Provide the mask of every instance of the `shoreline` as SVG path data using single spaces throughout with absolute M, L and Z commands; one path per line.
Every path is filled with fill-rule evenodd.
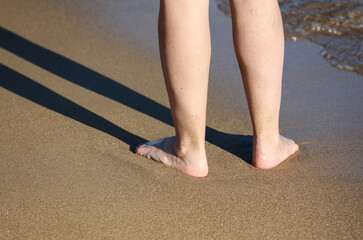
M 319 56 L 320 47 L 306 41 L 286 42 L 285 62 L 281 114 L 281 132 L 294 139 L 302 147 L 299 154 L 277 168 L 266 171 L 255 169 L 248 162 L 252 131 L 242 85 L 232 43 L 230 21 L 211 2 L 212 57 L 209 90 L 207 125 L 210 129 L 206 144 L 210 175 L 204 179 L 195 179 L 132 153 L 129 148 L 141 141 L 152 140 L 172 135 L 171 119 L 158 56 L 157 39 L 153 20 L 157 14 L 158 3 L 140 0 L 127 3 L 112 1 L 102 4 L 91 1 L 80 1 L 76 7 L 71 1 L 56 1 L 57 8 L 46 1 L 34 3 L 19 0 L 4 4 L 0 12 L 0 45 L 0 218 L 4 224 L 0 228 L 0 238 L 158 238 L 264 238 L 285 239 L 338 238 L 359 239 L 361 232 L 363 130 L 360 126 L 363 121 L 362 81 L 357 74 L 335 69 Z M 13 41 L 5 42 L 4 37 Z

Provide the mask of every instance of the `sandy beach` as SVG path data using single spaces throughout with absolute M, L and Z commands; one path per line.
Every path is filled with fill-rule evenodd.
M 333 68 L 319 55 L 321 47 L 304 40 L 295 42 L 286 41 L 284 75 L 280 125 L 281 133 L 297 141 L 301 149 L 297 155 L 272 170 L 258 170 L 251 165 L 252 128 L 236 59 L 234 55 L 231 32 L 231 20 L 218 10 L 215 2 L 211 0 L 210 13 L 212 41 L 212 55 L 209 90 L 206 146 L 210 172 L 207 178 L 200 179 L 189 177 L 175 170 L 134 154 L 133 149 L 140 143 L 173 135 L 172 122 L 158 54 L 157 29 L 158 1 L 143 0 L 123 1 L 65 0 L 50 1 L 0 0 L 0 239 L 362 239 L 363 173 L 363 76 Z

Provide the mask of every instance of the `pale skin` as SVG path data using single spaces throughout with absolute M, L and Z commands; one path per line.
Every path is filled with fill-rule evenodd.
M 205 138 L 207 95 L 211 50 L 211 45 L 209 25 L 209 0 L 161 0 L 159 16 L 159 42 L 161 61 L 173 119 L 175 128 L 175 136 L 144 144 L 136 148 L 136 153 L 175 168 L 186 174 L 197 177 L 208 176 L 208 167 L 205 149 Z M 293 141 L 280 135 L 279 130 L 279 115 L 281 99 L 282 77 L 284 50 L 284 36 L 281 16 L 277 0 L 230 0 L 232 16 L 234 46 L 242 77 L 247 99 L 253 127 L 253 151 L 252 162 L 255 167 L 263 169 L 273 168 L 281 163 L 298 150 L 298 145 Z

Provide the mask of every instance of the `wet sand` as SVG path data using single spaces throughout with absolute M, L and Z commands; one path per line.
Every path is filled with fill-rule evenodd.
M 266 171 L 259 170 L 250 165 L 252 131 L 246 103 L 232 44 L 230 20 L 218 11 L 215 3 L 211 1 L 212 59 L 208 108 L 207 149 L 210 171 L 209 177 L 202 179 L 189 177 L 167 167 L 136 155 L 131 150 L 139 143 L 172 135 L 171 119 L 158 56 L 156 25 L 158 2 L 142 0 L 124 2 L 116 1 L 35 1 L 1 1 L 0 19 L 0 239 L 146 239 L 185 239 L 362 239 L 363 119 L 362 76 L 333 68 L 319 56 L 321 48 L 306 41 L 286 42 L 286 48 L 281 119 L 281 132 L 297 141 L 301 149 L 298 155 L 274 169 Z

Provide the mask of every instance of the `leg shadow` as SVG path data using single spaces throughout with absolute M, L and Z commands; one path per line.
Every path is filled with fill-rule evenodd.
M 10 91 L 31 101 L 56 112 L 89 126 L 106 133 L 132 146 L 135 146 L 140 143 L 147 141 L 121 128 L 96 114 L 65 98 L 40 84 L 24 76 L 5 66 L 0 63 L 0 86 Z
M 22 58 L 66 80 L 118 102 L 165 123 L 172 126 L 173 124 L 170 109 L 152 100 L 117 82 L 94 71 L 74 61 L 31 42 L 1 27 L 0 28 L 0 46 L 5 49 Z M 252 136 L 226 134 L 206 126 L 206 140 L 211 143 L 241 158 L 246 162 L 251 163 L 252 141 Z M 80 117 L 77 119 L 70 117 L 81 122 L 86 121 Z M 22 93 L 25 95 L 24 90 Z
M 111 99 L 161 121 L 172 126 L 173 123 L 170 111 L 168 108 L 146 97 L 123 85 L 88 68 L 76 62 L 40 46 L 29 41 L 1 27 L 0 28 L 0 47 L 1 47 L 26 60 L 62 78 L 73 83 Z
M 248 135 L 227 134 L 216 130 L 212 128 L 207 127 L 206 132 L 206 140 L 212 144 L 240 158 L 247 163 L 252 165 L 252 136 Z

